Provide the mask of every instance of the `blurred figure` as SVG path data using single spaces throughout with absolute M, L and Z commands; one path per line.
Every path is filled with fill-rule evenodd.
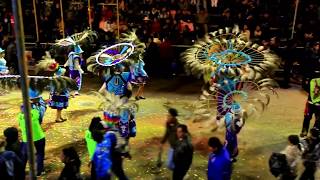
M 315 179 L 315 175 L 317 168 L 317 162 L 320 158 L 320 153 L 319 155 L 320 149 L 319 144 L 320 140 L 319 136 L 320 132 L 319 129 L 315 128 L 312 128 L 310 131 L 310 136 L 304 140 L 303 140 L 302 144 L 304 145 L 304 150 L 302 155 L 303 161 L 304 159 L 303 164 L 305 168 L 305 169 L 301 176 L 300 175 L 300 180 L 313 180 Z
M 173 179 L 176 180 L 183 180 L 183 179 L 190 167 L 192 163 L 193 155 L 193 147 L 191 142 L 191 138 L 187 127 L 186 125 L 180 124 L 177 128 L 177 136 L 178 140 L 174 151 L 173 161 L 174 165 L 173 174 Z
M 82 179 L 80 175 L 80 170 L 81 162 L 79 158 L 79 156 L 75 149 L 72 147 L 68 148 L 66 148 L 62 150 L 61 156 L 60 158 L 61 160 L 65 165 L 59 177 L 59 180 L 78 180 Z
M 176 109 L 170 108 L 168 111 L 168 113 L 166 125 L 166 130 L 165 134 L 160 143 L 160 150 L 162 153 L 164 143 L 168 140 L 170 147 L 168 151 L 167 166 L 170 170 L 173 170 L 174 168 L 173 158 L 174 154 L 174 149 L 178 141 L 177 132 L 177 128 L 179 125 L 179 123 L 176 117 L 178 116 L 178 113 Z
M 290 135 L 288 138 L 288 144 L 286 148 L 280 153 L 285 154 L 287 162 L 289 167 L 288 172 L 284 172 L 280 177 L 281 177 L 281 180 L 294 180 L 297 176 L 297 166 L 298 162 L 301 158 L 301 149 L 299 144 L 300 142 L 299 137 L 296 135 Z
M 228 152 L 223 146 L 220 140 L 216 137 L 211 137 L 208 142 L 209 148 L 211 152 L 209 156 L 208 169 L 207 176 L 208 180 L 230 180 L 231 178 L 231 173 L 232 173 L 230 156 Z
M 95 151 L 97 144 L 96 140 L 95 142 L 92 135 L 94 131 L 101 130 L 105 129 L 104 128 L 101 122 L 102 121 L 100 117 L 95 117 L 93 118 L 92 119 L 90 125 L 88 129 L 85 133 L 85 139 L 89 155 L 90 159 L 91 160 Z

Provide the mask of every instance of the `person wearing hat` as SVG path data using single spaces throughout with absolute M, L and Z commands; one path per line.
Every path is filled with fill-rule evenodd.
M 5 52 L 1 47 L 0 50 L 0 75 L 4 75 L 9 73 L 8 67 L 6 66 L 7 62 L 4 58 L 5 56 Z
M 121 97 L 128 93 L 132 91 L 132 89 L 130 81 L 130 72 L 123 72 L 124 68 L 124 66 L 120 64 L 115 64 L 117 65 L 113 66 L 113 71 L 109 74 L 105 76 L 105 81 L 99 91 L 99 92 L 103 92 L 106 91 L 114 94 Z
M 227 112 L 225 116 L 224 117 L 224 121 L 226 129 L 225 139 L 226 141 L 226 148 L 228 151 L 233 162 L 235 159 L 238 154 L 238 144 L 237 135 L 240 131 L 243 126 L 244 126 L 245 120 L 243 116 L 243 112 L 241 107 L 239 103 L 235 102 L 232 106 L 231 108 L 231 112 Z
M 62 110 L 67 108 L 69 104 L 69 90 L 67 89 L 65 89 L 59 92 L 54 89 L 52 89 L 50 94 L 50 98 L 49 105 L 52 109 L 56 109 L 57 110 L 55 122 L 57 122 L 57 123 L 66 121 L 67 119 L 62 118 Z M 57 76 L 63 76 L 66 71 L 64 68 L 61 67 L 60 66 L 55 74 Z
M 79 95 L 79 92 L 81 88 L 82 82 L 82 75 L 84 72 L 81 67 L 82 61 L 83 61 L 82 57 L 82 53 L 84 52 L 79 45 L 74 45 L 74 50 L 71 51 L 68 55 L 68 59 L 64 66 L 65 67 L 69 66 L 69 77 L 77 82 L 78 89 L 79 90 L 75 91 L 74 95 Z

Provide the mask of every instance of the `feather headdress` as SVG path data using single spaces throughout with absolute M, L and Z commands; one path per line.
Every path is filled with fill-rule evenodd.
M 74 46 L 79 45 L 85 49 L 93 43 L 98 39 L 98 36 L 96 32 L 91 30 L 85 30 L 85 31 L 78 33 L 76 33 L 63 39 L 57 40 L 55 44 L 53 46 L 51 50 L 52 51 L 56 54 L 57 53 L 61 52 L 66 51 L 71 47 L 76 47 Z
M 280 58 L 269 50 L 264 48 L 264 47 L 246 40 L 240 32 L 237 25 L 233 29 L 229 28 L 222 29 L 208 34 L 203 39 L 198 41 L 190 48 L 185 51 L 182 55 L 182 59 L 184 62 L 187 73 L 195 75 L 199 77 L 203 76 L 204 80 L 208 82 L 212 74 L 223 73 L 233 77 L 240 77 L 240 79 L 244 81 L 249 80 L 254 81 L 262 79 L 268 76 L 273 70 L 277 69 L 280 63 Z
M 103 71 L 104 71 L 110 67 L 119 63 L 123 63 L 123 62 L 131 65 L 132 64 L 136 63 L 144 52 L 146 47 L 144 43 L 140 41 L 135 32 L 136 31 L 131 31 L 133 32 L 123 33 L 121 39 L 120 37 L 119 43 L 112 46 L 106 47 L 108 46 L 103 46 L 96 52 L 86 60 L 87 62 L 87 67 L 88 71 L 93 72 L 91 73 L 97 74 Z
M 43 61 L 42 59 L 36 66 L 35 69 L 36 75 L 30 76 L 28 76 L 29 82 L 29 86 L 41 92 L 45 90 L 50 90 L 50 87 L 52 87 L 58 92 L 68 89 L 76 90 L 77 86 L 75 81 L 67 77 L 63 76 L 54 76 L 55 72 L 59 71 L 59 65 L 55 60 L 51 58 L 47 52 L 47 55 L 43 57 Z M 20 85 L 20 75 L 3 75 L 1 76 L 0 77 L 0 87 L 3 89 L 11 89 Z
M 112 114 L 115 116 L 119 116 L 121 111 L 124 110 L 131 110 L 129 111 L 135 113 L 137 112 L 139 107 L 136 101 L 124 100 L 124 99 L 119 97 L 112 93 L 107 92 L 103 94 L 98 92 L 91 92 L 92 95 L 97 97 L 101 102 L 98 108 L 105 112 L 109 112 L 107 113 Z
M 216 115 L 221 118 L 226 112 L 231 112 L 234 104 L 240 105 L 243 110 L 246 111 L 248 116 L 260 114 L 266 109 L 270 102 L 271 95 L 277 95 L 274 89 L 278 85 L 275 81 L 267 78 L 259 81 L 256 83 L 252 81 L 240 81 L 236 79 L 230 79 L 218 84 L 218 83 L 212 85 L 208 87 L 203 89 L 199 101 L 194 102 L 194 107 L 193 116 L 198 117 L 198 119 L 204 119 Z

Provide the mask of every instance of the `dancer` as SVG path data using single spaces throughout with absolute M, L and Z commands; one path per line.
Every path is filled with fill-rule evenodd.
M 235 162 L 238 154 L 238 142 L 237 135 L 240 131 L 242 127 L 243 127 L 245 122 L 245 118 L 244 116 L 245 112 L 242 111 L 241 106 L 237 103 L 235 103 L 232 108 L 231 111 L 232 112 L 227 112 L 224 118 L 226 130 L 225 138 L 226 142 L 226 148 L 228 151 L 230 155 L 232 162 Z
M 79 91 L 81 90 L 82 82 L 82 75 L 84 72 L 81 67 L 82 61 L 83 63 L 82 55 L 83 51 L 79 45 L 74 45 L 74 50 L 71 51 L 68 55 L 68 59 L 64 66 L 65 67 L 67 67 L 68 65 L 69 70 L 69 74 L 70 78 L 76 81 L 78 88 L 77 92 L 76 90 L 74 94 L 75 95 L 79 95 Z
M 4 60 L 5 55 L 5 51 L 1 48 L 0 49 L 0 75 L 4 75 L 9 73 L 8 67 L 6 65 L 7 63 L 5 59 Z
M 58 89 L 52 88 L 50 94 L 50 100 L 49 105 L 52 109 L 56 109 L 57 110 L 56 115 L 55 122 L 59 123 L 62 122 L 66 121 L 68 119 L 63 118 L 62 115 L 62 110 L 67 108 L 69 104 L 68 105 L 69 99 L 69 90 L 67 89 L 63 89 L 59 91 L 56 90 Z M 64 68 L 60 67 L 59 68 L 55 75 L 59 77 L 64 75 L 65 71 L 66 71 Z
M 106 75 L 105 80 L 102 86 L 99 91 L 101 93 L 106 91 L 110 93 L 113 93 L 118 96 L 123 96 L 130 91 L 131 93 L 132 89 L 130 81 L 130 73 L 128 72 L 123 72 L 125 67 L 120 64 L 116 64 L 113 68 L 113 71 L 108 75 Z
M 141 99 L 145 99 L 144 95 L 143 97 L 144 90 L 144 86 L 148 77 L 148 76 L 145 70 L 144 69 L 145 64 L 142 58 L 143 55 L 141 54 L 140 53 L 138 62 L 137 62 L 133 65 L 132 70 L 133 78 L 131 82 L 134 84 L 137 84 L 139 88 L 138 89 L 136 93 L 135 98 L 137 100 Z

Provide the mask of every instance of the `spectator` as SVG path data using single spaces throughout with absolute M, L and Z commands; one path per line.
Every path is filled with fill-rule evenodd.
M 249 41 L 250 40 L 250 36 L 251 34 L 249 29 L 247 25 L 245 25 L 247 24 L 243 25 L 243 28 L 241 32 L 243 36 L 244 36 L 246 41 Z
M 170 170 L 173 170 L 174 168 L 173 157 L 174 153 L 174 149 L 178 140 L 177 137 L 177 128 L 179 124 L 179 123 L 176 117 L 178 116 L 178 112 L 176 109 L 170 108 L 168 111 L 168 113 L 166 125 L 166 130 L 165 134 L 160 143 L 160 150 L 162 151 L 164 143 L 168 140 L 169 142 L 170 147 L 168 153 L 167 165 Z
M 39 121 L 40 115 L 39 111 L 35 109 L 31 109 L 31 117 L 32 131 L 34 144 L 36 151 L 37 172 L 37 176 L 41 176 L 41 175 L 44 171 L 44 167 L 45 147 L 45 135 L 42 129 Z M 22 134 L 22 138 L 23 156 L 27 157 L 27 135 L 26 131 L 23 106 L 21 107 L 21 111 L 18 115 L 18 118 L 19 126 L 21 130 Z M 25 166 L 27 162 L 27 158 L 26 157 L 24 160 L 24 164 Z
M 85 139 L 87 146 L 88 151 L 90 159 L 91 160 L 95 151 L 97 143 L 93 138 L 92 135 L 93 132 L 99 130 L 97 131 L 102 130 L 104 129 L 102 123 L 101 125 L 101 121 L 102 121 L 100 117 L 96 117 L 92 118 L 92 119 L 88 130 L 86 130 L 85 135 Z
M 281 153 L 286 155 L 287 162 L 289 166 L 290 167 L 289 172 L 285 172 L 281 175 L 281 179 L 284 180 L 294 180 L 297 176 L 297 164 L 301 157 L 301 149 L 299 144 L 300 142 L 299 137 L 296 135 L 290 135 L 288 138 L 288 142 L 289 144 L 287 146 Z
M 82 179 L 80 175 L 80 170 L 81 162 L 79 158 L 79 156 L 76 151 L 73 147 L 69 147 L 62 150 L 61 156 L 60 158 L 61 160 L 65 165 L 59 177 L 59 180 L 78 180 Z
M 9 127 L 11 128 L 6 128 L 4 131 L 4 135 L 6 138 L 6 143 L 5 150 L 14 152 L 22 161 L 25 158 L 22 155 L 22 146 L 20 140 L 19 142 L 19 138 L 18 129 L 14 127 Z
M 211 152 L 210 156 L 209 154 L 208 170 L 207 174 L 208 180 L 230 180 L 232 171 L 231 170 L 231 163 L 230 156 L 228 152 L 223 146 L 220 140 L 216 137 L 211 137 L 208 142 L 209 148 Z
M 19 180 L 24 179 L 25 173 L 23 164 L 21 160 L 14 152 L 5 150 L 6 144 L 6 142 L 4 138 L 2 137 L 0 137 L 0 177 L 5 180 L 15 179 Z
M 253 41 L 256 42 L 260 42 L 261 38 L 263 33 L 260 26 L 258 24 L 255 28 L 253 35 Z
M 191 138 L 186 125 L 180 124 L 177 128 L 177 136 L 178 140 L 175 147 L 173 159 L 174 166 L 173 173 L 173 178 L 171 179 L 178 180 L 183 180 L 183 179 L 190 167 L 192 163 L 193 153 L 193 147 L 191 142 Z
M 312 128 L 310 131 L 310 136 L 301 143 L 304 144 L 304 149 L 305 149 L 302 155 L 303 161 L 304 159 L 303 164 L 305 168 L 304 171 L 300 177 L 300 180 L 311 180 L 315 179 L 315 173 L 317 169 L 317 167 L 316 163 L 319 159 L 320 158 L 319 155 L 320 150 L 319 149 L 319 141 L 320 143 L 319 136 L 320 131 L 316 128 Z

